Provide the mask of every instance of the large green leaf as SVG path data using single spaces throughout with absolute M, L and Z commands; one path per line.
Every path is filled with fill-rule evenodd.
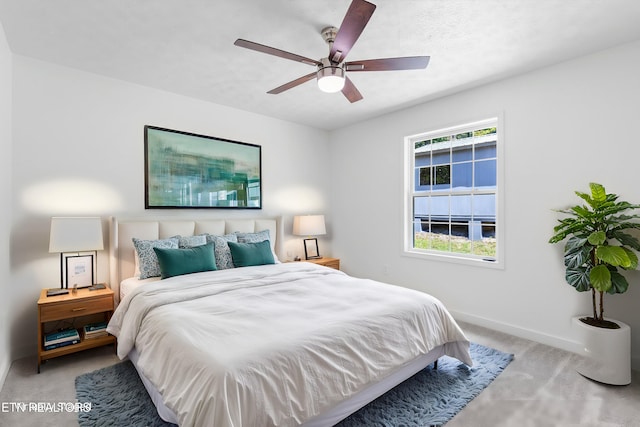
M 610 193 L 606 195 L 606 198 L 607 202 L 615 202 L 618 198 L 619 196 L 615 194 L 610 194 Z
M 549 243 L 557 243 L 563 240 L 570 235 L 573 235 L 586 238 L 592 231 L 589 226 L 584 224 L 583 222 L 579 221 L 574 218 L 570 218 L 559 221 L 562 222 L 554 228 L 555 234 L 550 238 Z
M 587 202 L 590 206 L 593 205 L 593 200 L 589 194 L 583 192 L 577 191 L 575 191 L 575 194 L 582 199 Z
M 625 277 L 616 271 L 610 271 L 611 277 L 611 286 L 606 293 L 612 294 L 623 293 L 627 291 L 629 285 Z
M 618 246 L 600 246 L 596 248 L 596 257 L 604 263 L 609 264 L 613 266 L 620 266 L 624 268 L 630 267 L 631 261 L 626 251 L 622 248 Z
M 573 236 L 567 240 L 567 242 L 565 245 L 565 252 L 569 252 L 580 249 L 584 248 L 587 245 L 588 241 L 586 238 L 582 238 L 577 236 Z
M 606 240 L 607 238 L 606 233 L 603 231 L 595 231 L 589 235 L 588 239 L 587 239 L 590 244 L 594 246 L 602 245 Z
M 629 249 L 624 247 L 621 248 L 626 252 L 628 257 L 630 261 L 630 265 L 627 267 L 622 267 L 628 270 L 633 270 L 637 269 L 638 265 L 638 257 L 636 253 Z
M 591 288 L 590 280 L 589 269 L 584 267 L 579 267 L 577 268 L 567 268 L 565 276 L 567 283 L 574 287 L 579 292 L 589 291 Z
M 598 207 L 598 213 L 605 216 L 611 216 L 625 211 L 631 209 L 635 209 L 638 207 L 635 205 L 633 205 L 627 202 L 619 202 L 614 204 L 606 203 Z
M 630 234 L 615 230 L 611 233 L 611 237 L 617 240 L 624 246 L 628 246 L 636 250 L 640 251 L 640 240 Z
M 610 230 L 625 230 L 640 229 L 640 222 L 638 222 L 640 215 L 634 216 L 629 219 L 625 219 L 628 215 L 622 216 L 612 216 L 609 218 L 610 222 Z
M 612 216 L 608 219 L 613 223 L 618 224 L 622 224 L 623 222 L 628 221 L 634 219 L 640 218 L 640 215 L 634 214 L 635 215 L 622 214 L 620 215 Z M 629 225 L 633 227 L 634 226 L 640 226 L 640 223 L 630 223 Z M 632 205 L 632 208 L 635 209 L 640 208 L 640 205 Z
M 601 184 L 595 183 L 591 183 L 589 184 L 591 191 L 591 195 L 596 205 L 599 205 L 607 201 L 607 195 L 605 189 Z
M 606 265 L 601 264 L 594 267 L 590 270 L 589 277 L 590 282 L 592 287 L 598 291 L 605 292 L 611 287 L 611 273 Z
M 575 215 L 579 218 L 585 219 L 588 220 L 592 218 L 593 216 L 593 212 L 585 207 L 577 205 L 571 208 L 571 209 Z
M 591 256 L 590 256 L 593 246 L 587 245 L 587 239 L 575 237 L 571 237 L 567 242 L 565 246 L 564 263 L 565 267 L 572 268 L 577 268 L 591 262 Z

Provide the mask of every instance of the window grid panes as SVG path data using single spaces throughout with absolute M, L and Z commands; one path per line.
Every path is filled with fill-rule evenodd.
M 479 123 L 441 131 L 437 131 L 411 138 L 413 175 L 411 190 L 412 224 L 410 240 L 413 250 L 430 251 L 458 256 L 495 260 L 497 255 L 496 229 L 497 191 L 497 143 L 498 137 L 497 118 Z

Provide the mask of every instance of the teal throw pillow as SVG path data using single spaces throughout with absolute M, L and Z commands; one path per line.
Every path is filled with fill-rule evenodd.
M 215 255 L 214 257 L 213 242 L 207 244 L 190 248 L 176 249 L 153 248 L 158 259 L 161 273 L 161 278 L 164 279 L 175 276 L 199 272 L 216 270 Z
M 230 250 L 234 265 L 237 267 L 241 267 L 271 264 L 275 263 L 269 240 L 255 243 L 245 243 L 227 242 Z

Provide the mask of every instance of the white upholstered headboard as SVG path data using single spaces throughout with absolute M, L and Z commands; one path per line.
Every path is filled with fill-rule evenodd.
M 119 302 L 119 288 L 121 280 L 134 276 L 135 260 L 135 251 L 132 240 L 133 237 L 148 240 L 162 239 L 177 235 L 190 236 L 205 233 L 220 235 L 236 232 L 244 232 L 251 233 L 268 229 L 277 256 L 282 259 L 282 221 L 281 217 L 273 218 L 239 219 L 198 219 L 164 218 L 124 219 L 111 217 L 109 225 L 110 231 L 110 285 L 116 296 L 116 302 Z

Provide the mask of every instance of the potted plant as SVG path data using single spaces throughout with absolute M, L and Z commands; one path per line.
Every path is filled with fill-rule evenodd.
M 567 239 L 564 249 L 564 264 L 566 269 L 565 280 L 579 292 L 591 291 L 593 315 L 576 319 L 582 324 L 587 325 L 586 330 L 591 332 L 583 333 L 585 349 L 591 359 L 597 358 L 600 352 L 603 359 L 610 358 L 613 350 L 623 352 L 628 348 L 627 355 L 615 355 L 629 360 L 629 375 L 626 374 L 627 369 L 623 367 L 624 375 L 620 374 L 618 379 L 607 379 L 611 376 L 598 371 L 610 369 L 596 366 L 595 359 L 589 362 L 596 374 L 582 372 L 584 375 L 599 381 L 613 384 L 625 382 L 628 375 L 630 383 L 630 332 L 627 325 L 604 317 L 604 294 L 620 294 L 627 291 L 629 284 L 623 273 L 626 270 L 635 270 L 638 265 L 638 257 L 634 251 L 640 251 L 640 240 L 626 232 L 632 229 L 640 229 L 640 224 L 632 221 L 640 216 L 633 213 L 640 206 L 623 201 L 618 201 L 618 194 L 607 194 L 602 184 L 590 183 L 590 194 L 576 191 L 576 195 L 587 203 L 556 211 L 566 215 L 554 228 L 554 235 L 550 238 L 549 243 L 557 243 Z M 629 341 L 628 345 L 621 342 L 598 342 L 610 338 L 621 335 L 620 339 Z M 603 330 L 617 330 L 624 329 L 616 335 L 603 333 Z M 611 346 L 616 349 L 606 349 Z

